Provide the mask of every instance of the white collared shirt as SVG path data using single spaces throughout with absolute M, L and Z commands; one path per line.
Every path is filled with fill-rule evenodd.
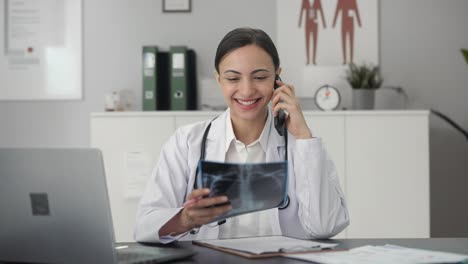
M 271 221 L 278 222 L 277 226 L 279 227 L 279 220 L 271 218 L 277 216 L 277 209 L 271 209 L 258 212 L 251 213 L 238 216 L 227 219 L 225 223 L 220 226 L 218 238 L 224 238 L 247 237 L 257 236 L 280 235 L 281 232 L 276 228 L 272 227 Z M 226 118 L 226 152 L 225 161 L 229 163 L 262 163 L 266 161 L 266 154 L 270 125 L 265 125 L 263 130 L 259 138 L 247 146 L 242 142 L 236 139 L 230 118 Z M 268 110 L 268 115 L 265 124 L 270 124 L 271 120 L 270 112 Z M 276 229 L 276 232 L 272 231 Z

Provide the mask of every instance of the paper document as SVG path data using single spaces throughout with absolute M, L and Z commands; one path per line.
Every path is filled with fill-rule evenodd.
M 241 238 L 231 239 L 209 240 L 202 240 L 198 242 L 224 248 L 256 254 L 273 253 L 288 253 L 306 251 L 312 251 L 326 249 L 330 249 L 335 247 L 339 244 L 324 243 L 320 243 L 309 240 L 296 239 L 284 236 L 268 236 L 264 237 L 257 237 Z
M 386 245 L 384 246 L 365 246 L 352 249 L 348 251 L 309 254 L 291 255 L 287 255 L 286 257 L 319 263 L 336 264 L 352 264 L 356 263 L 363 264 L 392 264 L 396 263 L 403 264 L 409 264 L 452 263 L 459 263 L 465 260 L 468 260 L 468 255 L 462 255 L 458 254 L 434 251 L 409 248 L 390 245 Z
M 150 157 L 148 153 L 142 150 L 136 150 L 125 152 L 125 157 L 124 157 L 126 172 L 125 194 L 125 198 L 131 199 L 132 198 L 139 198 L 143 194 L 146 183 L 151 174 L 151 168 Z

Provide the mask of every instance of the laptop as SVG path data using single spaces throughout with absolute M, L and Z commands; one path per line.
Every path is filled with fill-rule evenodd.
M 154 247 L 133 243 L 116 247 L 114 238 L 113 227 L 106 184 L 102 153 L 96 149 L 89 149 L 5 148 L 0 149 L 0 261 L 47 263 L 158 263 L 191 257 L 195 252 L 188 248 L 166 247 Z

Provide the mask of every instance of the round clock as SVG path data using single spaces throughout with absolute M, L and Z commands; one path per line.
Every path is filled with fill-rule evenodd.
M 338 109 L 339 106 L 341 101 L 341 97 L 339 91 L 335 87 L 328 85 L 323 85 L 316 91 L 315 96 L 315 102 L 318 108 L 325 111 L 334 110 Z

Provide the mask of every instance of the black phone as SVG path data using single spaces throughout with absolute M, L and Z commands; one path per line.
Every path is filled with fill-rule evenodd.
M 283 136 L 285 134 L 286 128 L 285 129 L 286 121 L 285 123 L 286 116 L 284 112 L 284 110 L 280 109 L 282 110 L 279 110 L 278 114 L 274 119 L 274 124 L 277 131 L 279 135 Z M 282 81 L 278 74 L 276 74 L 275 79 L 274 85 L 274 89 L 276 89 L 279 87 L 276 82 L 278 80 Z

